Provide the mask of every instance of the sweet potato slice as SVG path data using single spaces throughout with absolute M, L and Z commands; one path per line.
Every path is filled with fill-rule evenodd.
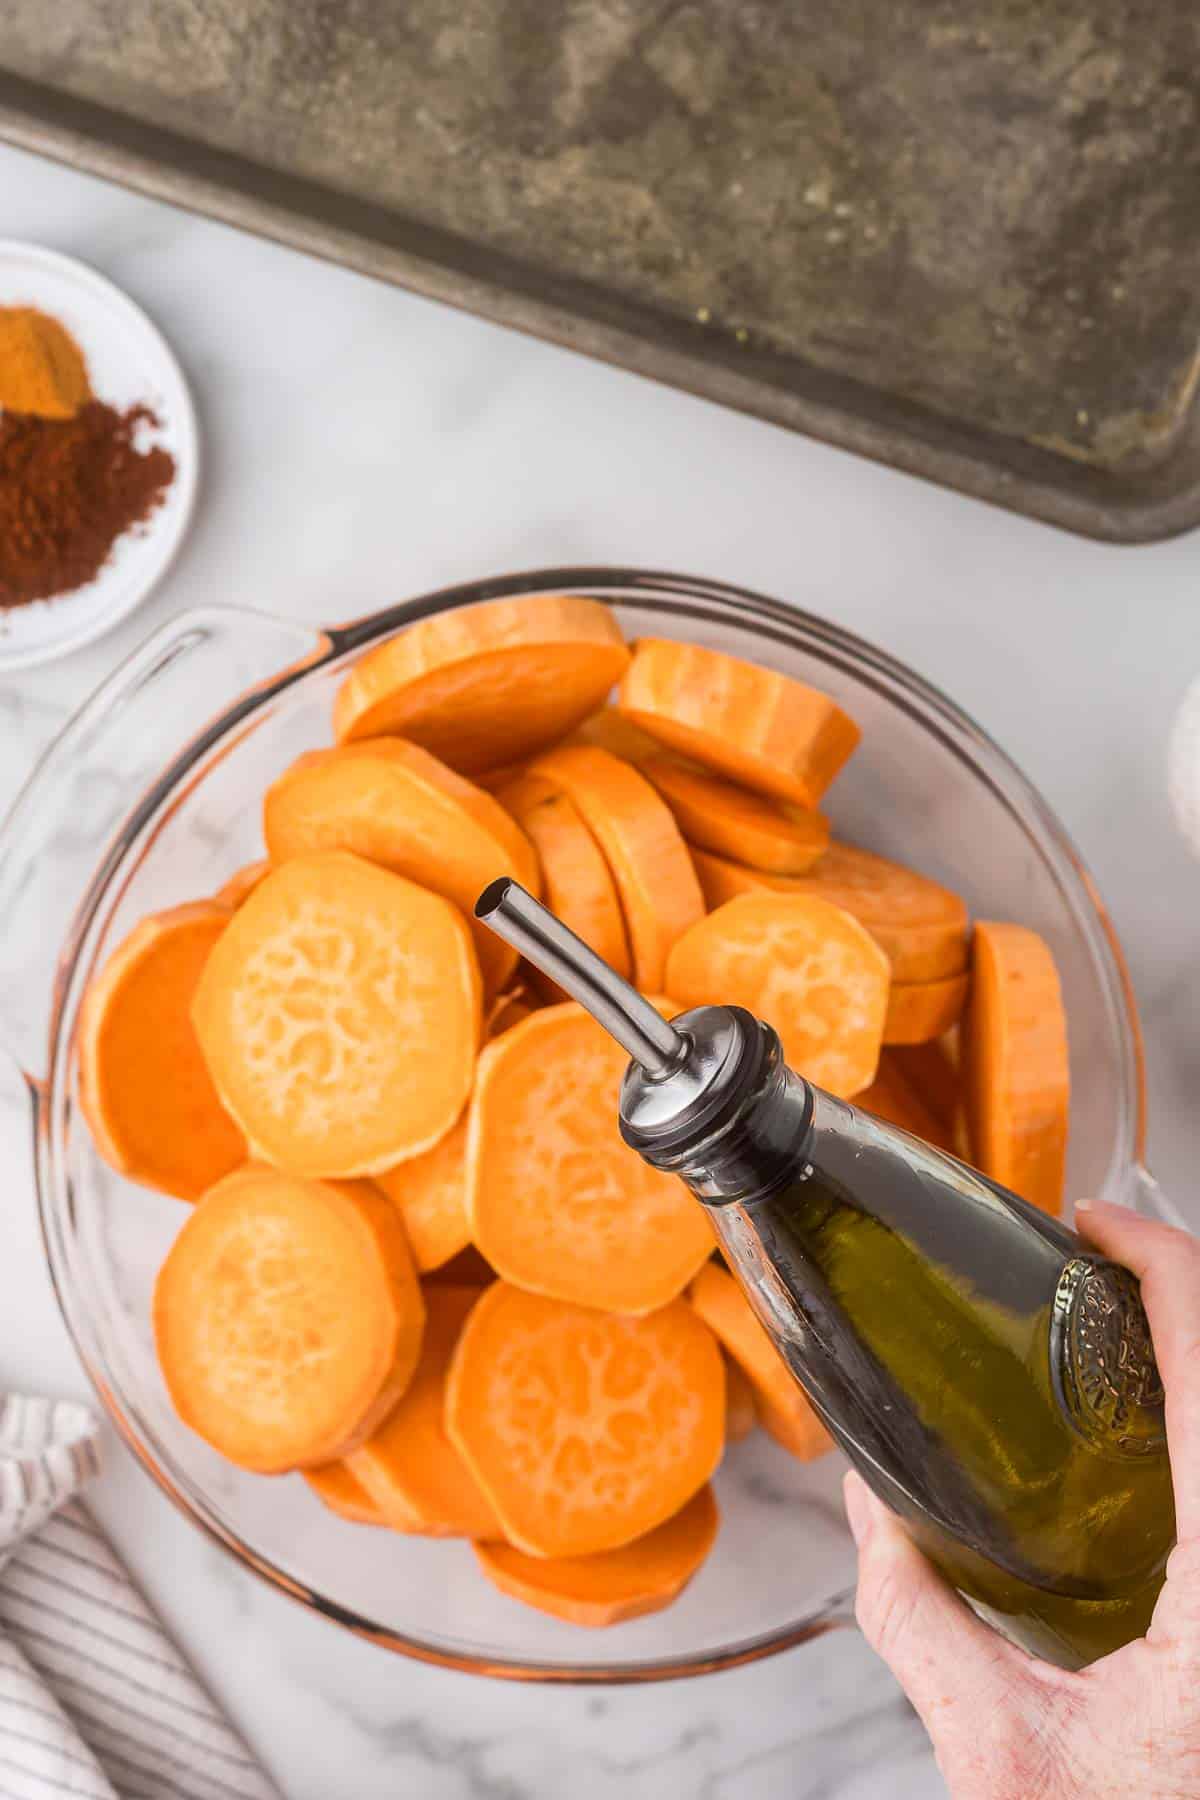
M 855 1105 L 887 1123 L 898 1126 L 937 1148 L 957 1155 L 951 1122 L 944 1123 L 926 1104 L 918 1087 L 909 1079 L 891 1051 L 885 1050 L 881 1056 L 877 1073 L 872 1085 L 853 1097 Z
M 467 1118 L 465 1113 L 456 1125 L 434 1147 L 375 1176 L 377 1183 L 399 1209 L 418 1270 L 422 1273 L 437 1269 L 464 1250 L 471 1241 L 466 1205 Z
M 719 1526 L 719 1513 L 710 1487 L 705 1486 L 675 1516 L 623 1547 L 588 1556 L 536 1558 L 503 1543 L 476 1545 L 476 1552 L 483 1574 L 502 1592 L 528 1606 L 574 1625 L 602 1628 L 665 1609 L 677 1598 L 709 1555 Z
M 525 762 L 515 761 L 502 764 L 496 767 L 472 772 L 471 779 L 477 786 L 487 792 L 495 795 L 522 775 L 525 769 Z
M 829 842 L 829 822 L 815 809 L 800 809 L 783 802 L 754 793 L 704 771 L 692 769 L 670 758 L 660 756 L 643 760 L 639 766 L 669 806 L 686 842 L 730 857 L 747 866 L 778 873 L 801 874 L 816 864 Z
M 526 774 L 499 792 L 498 799 L 512 813 L 536 849 L 541 866 L 546 903 L 561 920 L 622 976 L 628 978 L 631 966 L 627 936 L 615 882 L 601 850 L 572 799 L 543 777 Z M 549 1001 L 567 998 L 553 981 L 533 970 L 530 978 Z
M 833 842 L 809 875 L 790 877 L 755 871 L 698 849 L 693 856 L 707 905 L 713 909 L 741 893 L 767 890 L 812 895 L 844 909 L 859 920 L 888 954 L 895 982 L 927 982 L 964 972 L 968 957 L 968 922 L 965 904 L 959 896 L 907 868 L 854 846 Z
M 445 1432 L 445 1395 L 450 1360 L 467 1317 L 481 1295 L 479 1288 L 439 1285 L 425 1290 L 426 1325 L 421 1357 L 410 1385 L 380 1428 L 346 1459 L 351 1474 L 360 1482 L 388 1525 L 398 1530 L 443 1537 L 495 1538 L 501 1534 L 495 1513 L 471 1471 Z
M 423 1274 L 445 1270 L 447 1265 L 469 1251 L 470 1231 L 466 1203 L 467 1114 L 465 1110 L 457 1125 L 431 1149 L 375 1176 L 377 1183 L 400 1209 L 418 1270 Z M 484 1035 L 490 1039 L 530 1017 L 536 1009 L 524 1002 L 519 991 L 497 998 Z M 480 1258 L 487 1281 L 495 1274 Z
M 424 1324 L 424 1304 L 399 1216 L 369 1182 L 312 1182 L 252 1164 L 218 1182 L 189 1216 L 160 1269 L 154 1295 L 153 1318 L 158 1359 L 169 1394 L 181 1419 L 234 1464 L 260 1473 L 277 1473 L 335 1462 L 371 1433 L 404 1393 L 418 1362 Z
M 374 1174 L 434 1146 L 456 1123 L 471 1088 L 481 1025 L 480 976 L 466 921 L 448 901 L 343 850 L 296 857 L 272 872 L 233 917 L 204 968 L 192 1007 L 202 1051 L 218 1091 L 257 1154 L 284 1170 L 316 1177 Z
M 677 938 L 703 915 L 704 905 L 691 857 L 670 811 L 653 787 L 632 767 L 607 751 L 582 745 L 555 750 L 534 762 L 532 772 L 545 778 L 572 800 L 606 856 L 615 883 L 629 939 L 633 980 L 644 992 L 661 990 L 666 955 Z
M 537 1008 L 530 1000 L 527 989 L 518 987 L 497 996 L 486 1019 L 485 1034 L 488 1038 L 500 1035 L 506 1030 L 528 1018 Z
M 923 1106 L 938 1122 L 948 1140 L 952 1139 L 955 1120 L 962 1114 L 962 1096 L 959 1063 L 959 1029 L 955 1027 L 939 1038 L 914 1046 L 896 1046 L 888 1049 L 881 1060 L 893 1066 L 920 1100 Z
M 347 1520 L 357 1523 L 380 1526 L 387 1522 L 378 1507 L 344 1461 L 338 1461 L 302 1472 L 304 1480 L 327 1508 Z
M 584 744 L 605 750 L 638 767 L 645 758 L 663 754 L 661 742 L 631 722 L 614 706 L 610 705 L 600 709 L 582 723 L 566 742 L 570 744 Z
M 1058 973 L 1050 948 L 1035 932 L 1015 924 L 980 922 L 974 933 L 971 998 L 961 1031 L 965 1107 L 972 1161 L 986 1174 L 1054 1216 L 1061 1212 L 1069 1118 L 1070 1085 L 1067 1028 Z
M 709 1480 L 722 1454 L 725 1416 L 724 1368 L 715 1339 L 689 1304 L 679 1299 L 644 1317 L 623 1316 L 552 1300 L 499 1281 L 485 1290 L 469 1316 L 451 1365 L 446 1409 L 447 1430 L 495 1508 L 507 1540 L 534 1557 L 575 1557 L 618 1548 L 649 1532 L 675 1513 Z
M 872 1082 L 877 1067 L 891 972 L 886 955 L 851 915 L 824 901 L 797 894 L 745 894 L 718 908 L 678 940 L 667 961 L 667 988 L 686 1008 L 709 1003 L 742 1005 L 778 1031 L 787 1063 L 797 1072 L 834 1094 L 850 1097 Z
M 779 673 L 702 646 L 648 638 L 639 641 L 620 686 L 619 709 L 623 716 L 670 748 L 754 790 L 812 809 L 859 742 L 860 732 L 853 720 L 828 696 Z
M 649 1313 L 679 1294 L 713 1247 L 708 1216 L 679 1179 L 651 1168 L 620 1138 L 615 1100 L 628 1056 L 578 1004 L 566 1003 L 544 1009 L 489 1044 L 481 1055 L 470 1110 L 467 1162 L 467 1207 L 471 1239 L 503 1277 L 529 1291 L 585 1305 L 633 1314 Z
M 110 1164 L 133 1179 L 191 1202 L 246 1159 L 245 1138 L 218 1098 L 192 1024 L 190 1007 L 205 965 L 233 915 L 227 907 L 212 901 L 184 905 L 143 920 L 116 950 L 85 996 L 80 1035 L 80 1097 L 99 1152 Z
M 353 667 L 335 698 L 335 735 L 342 740 L 397 734 L 423 745 L 459 771 L 484 770 L 519 759 L 558 741 L 599 705 L 629 664 L 629 654 L 613 612 L 600 602 L 577 596 L 534 595 L 474 604 L 424 618 L 368 653 Z
M 236 910 L 250 895 L 270 871 L 271 863 L 265 858 L 246 865 L 234 872 L 214 895 L 214 902 Z
M 833 1447 L 831 1438 L 757 1318 L 732 1276 L 710 1261 L 699 1273 L 688 1292 L 691 1304 L 750 1382 L 755 1397 L 759 1419 L 772 1437 L 802 1461 L 815 1460 Z
M 268 790 L 264 802 L 264 834 L 272 860 L 277 864 L 300 855 L 329 850 L 350 851 L 452 901 L 470 924 L 486 989 L 497 993 L 516 968 L 517 954 L 472 916 L 476 898 L 489 881 L 508 873 L 536 893 L 541 889 L 536 852 L 503 806 L 418 746 L 399 739 L 381 739 L 301 756 Z
M 742 1441 L 753 1432 L 758 1423 L 758 1409 L 753 1388 L 737 1362 L 726 1354 L 725 1363 L 726 1385 L 726 1437 L 728 1444 Z
M 967 1001 L 969 978 L 966 974 L 920 983 L 892 983 L 884 1029 L 884 1044 L 900 1046 L 921 1044 L 941 1037 L 956 1024 Z

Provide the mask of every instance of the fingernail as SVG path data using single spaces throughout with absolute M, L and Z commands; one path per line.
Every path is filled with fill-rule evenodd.
M 1095 1206 L 1095 1202 L 1089 1198 L 1084 1198 L 1076 1201 L 1075 1206 L 1076 1213 L 1092 1211 Z
M 869 1491 L 859 1475 L 851 1470 L 845 1477 L 843 1485 L 844 1501 L 848 1523 L 856 1545 L 861 1549 L 869 1538 L 873 1523 L 873 1508 Z

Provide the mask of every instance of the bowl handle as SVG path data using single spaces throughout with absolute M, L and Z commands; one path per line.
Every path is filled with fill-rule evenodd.
M 30 1085 L 38 1086 L 46 1073 L 56 989 L 88 924 L 92 890 L 110 874 L 119 846 L 176 758 L 199 747 L 219 719 L 224 727 L 238 710 L 238 695 L 247 711 L 329 653 L 329 638 L 308 625 L 240 609 L 216 607 L 186 611 L 157 631 L 101 684 L 44 752 L 0 829 L 0 1044 L 8 1048 Z

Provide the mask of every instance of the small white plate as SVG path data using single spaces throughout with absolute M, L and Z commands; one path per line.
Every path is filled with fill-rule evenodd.
M 138 448 L 154 442 L 169 451 L 176 464 L 175 476 L 162 502 L 145 522 L 122 535 L 97 577 L 86 586 L 50 599 L 0 610 L 0 672 L 56 659 L 98 638 L 135 609 L 167 571 L 188 528 L 195 500 L 199 469 L 199 438 L 194 408 L 183 373 L 167 343 L 142 310 L 108 280 L 70 257 L 32 245 L 0 240 L 0 306 L 28 305 L 59 319 L 83 350 L 95 396 L 120 411 L 142 402 L 157 417 L 157 427 L 146 426 Z

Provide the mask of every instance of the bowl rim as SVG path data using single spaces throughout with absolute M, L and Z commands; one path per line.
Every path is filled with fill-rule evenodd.
M 723 623 L 732 618 L 787 646 L 818 650 L 825 660 L 868 682 L 971 765 L 1028 830 L 1032 823 L 1085 897 L 1109 960 L 1115 1006 L 1127 1052 L 1133 1116 L 1132 1169 L 1144 1163 L 1145 1074 L 1141 1032 L 1129 973 L 1113 924 L 1079 852 L 1053 810 L 1006 752 L 942 691 L 890 653 L 807 609 L 723 582 L 656 571 L 602 567 L 535 570 L 441 588 L 317 633 L 317 647 L 236 698 L 180 750 L 117 827 L 76 909 L 61 950 L 50 1018 L 48 1074 L 38 1093 L 35 1167 L 40 1225 L 55 1295 L 76 1352 L 118 1433 L 160 1489 L 190 1522 L 271 1586 L 367 1640 L 425 1663 L 451 1670 L 519 1681 L 563 1685 L 627 1685 L 689 1677 L 748 1664 L 852 1624 L 850 1592 L 838 1593 L 790 1624 L 702 1653 L 591 1663 L 507 1659 L 432 1643 L 380 1625 L 312 1589 L 255 1550 L 198 1503 L 152 1454 L 140 1427 L 108 1380 L 72 1282 L 53 1200 L 70 1187 L 57 1165 L 60 1134 L 69 1115 L 70 1077 L 81 953 L 126 853 L 182 788 L 199 778 L 196 766 L 258 711 L 306 677 L 338 663 L 426 616 L 493 599 L 536 593 L 575 593 Z M 237 608 L 208 608 L 204 615 L 236 618 Z M 198 615 L 191 612 L 174 621 L 179 628 Z

